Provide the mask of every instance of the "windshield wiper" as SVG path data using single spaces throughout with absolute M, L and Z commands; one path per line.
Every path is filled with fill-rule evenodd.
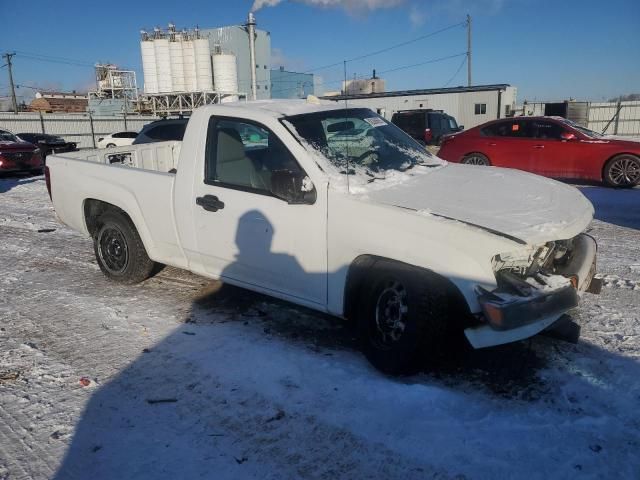
M 442 165 L 440 164 L 433 164 L 422 162 L 417 162 L 411 166 L 416 165 L 417 165 L 429 168 L 432 168 L 437 167 Z
M 375 181 L 376 180 L 383 180 L 386 178 L 384 177 L 373 177 L 368 180 L 367 179 L 367 183 L 371 183 Z

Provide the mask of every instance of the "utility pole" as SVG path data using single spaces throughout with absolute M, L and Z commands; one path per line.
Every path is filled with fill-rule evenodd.
M 15 56 L 15 53 L 6 53 L 2 56 L 6 59 L 8 68 L 9 82 L 11 91 L 12 99 L 12 104 L 15 115 L 18 113 L 18 107 L 16 98 L 15 89 L 12 73 L 12 57 Z
M 467 13 L 467 69 L 468 83 L 468 87 L 472 87 L 472 60 L 471 56 L 472 54 L 471 39 L 471 35 L 472 21 L 471 16 Z

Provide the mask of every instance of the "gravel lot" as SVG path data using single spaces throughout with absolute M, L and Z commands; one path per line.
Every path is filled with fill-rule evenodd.
M 577 346 L 544 336 L 502 348 L 460 353 L 440 370 L 406 378 L 389 378 L 372 369 L 358 351 L 350 328 L 338 320 L 168 267 L 140 286 L 121 286 L 107 282 L 96 265 L 91 242 L 56 221 L 42 177 L 0 178 L 0 479 L 36 479 L 317 478 L 640 478 L 640 189 L 615 191 L 593 186 L 581 186 L 598 210 L 591 232 L 599 242 L 599 273 L 605 284 L 601 296 L 587 294 L 572 316 L 582 327 L 582 337 Z

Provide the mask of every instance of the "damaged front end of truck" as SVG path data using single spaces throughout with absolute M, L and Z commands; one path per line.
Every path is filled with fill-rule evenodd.
M 479 324 L 465 330 L 466 337 L 475 349 L 508 343 L 530 337 L 553 326 L 566 312 L 577 306 L 581 292 L 600 293 L 601 280 L 595 278 L 597 244 L 590 235 L 584 233 L 568 240 L 548 242 L 543 245 L 526 247 L 518 251 L 500 254 L 493 257 L 492 264 L 497 287 L 491 290 L 477 285 L 476 292 L 482 311 L 478 316 Z

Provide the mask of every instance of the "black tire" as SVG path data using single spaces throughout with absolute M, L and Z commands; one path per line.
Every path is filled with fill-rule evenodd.
M 113 281 L 125 284 L 133 284 L 141 282 L 150 277 L 156 263 L 149 258 L 137 230 L 128 217 L 121 213 L 112 211 L 105 213 L 99 217 L 94 235 L 94 250 L 99 267 L 106 277 Z
M 360 291 L 357 319 L 359 336 L 365 356 L 378 369 L 391 375 L 413 374 L 442 358 L 449 334 L 449 293 L 442 280 L 428 272 L 406 265 L 380 259 L 371 269 L 367 277 L 366 283 Z M 400 322 L 391 326 L 389 319 L 395 316 Z M 395 300 L 400 300 L 397 310 Z
M 608 186 L 616 188 L 632 188 L 640 183 L 640 158 L 634 155 L 628 154 L 621 154 L 610 159 L 606 164 L 603 170 L 603 177 L 604 183 Z
M 483 154 L 478 152 L 468 154 L 463 157 L 460 163 L 469 165 L 490 166 L 491 162 L 487 156 Z
M 106 145 L 106 148 L 113 148 L 117 146 L 113 143 L 110 143 Z

